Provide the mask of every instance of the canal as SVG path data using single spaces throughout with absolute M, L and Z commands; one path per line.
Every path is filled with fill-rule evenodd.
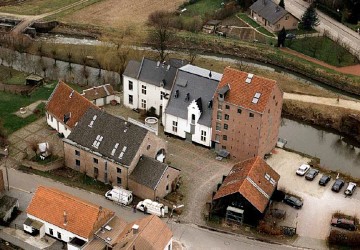
M 334 133 L 325 131 L 321 129 L 295 121 L 283 118 L 282 120 L 282 124 L 279 131 L 279 137 L 287 140 L 286 147 L 290 149 L 316 157 L 320 159 L 320 165 L 325 168 L 343 173 L 348 174 L 356 178 L 360 178 L 360 147 L 354 145 L 356 143 L 349 142 L 339 135 Z

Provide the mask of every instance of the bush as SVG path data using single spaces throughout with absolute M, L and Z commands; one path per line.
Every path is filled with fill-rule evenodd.
M 223 8 L 217 11 L 213 14 L 212 19 L 221 20 L 222 20 L 233 15 L 234 14 L 239 11 L 239 9 L 235 2 L 231 2 L 227 4 Z
M 328 243 L 331 245 L 338 245 L 352 247 L 356 247 L 360 246 L 360 233 L 356 232 L 349 232 L 337 230 L 331 230 L 328 239 Z
M 282 232 L 280 228 L 275 226 L 276 225 L 269 225 L 271 224 L 264 222 L 266 221 L 260 221 L 258 227 L 258 231 L 259 231 L 266 234 L 273 235 L 282 235 Z

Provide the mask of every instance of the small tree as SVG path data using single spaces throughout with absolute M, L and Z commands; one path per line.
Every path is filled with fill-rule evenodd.
M 280 0 L 279 5 L 281 7 L 285 9 L 285 5 L 284 0 Z
M 286 33 L 286 31 L 284 27 L 283 27 L 281 31 L 279 32 L 278 37 L 278 42 L 277 46 L 280 47 L 285 47 Z
M 310 30 L 319 25 L 319 21 L 318 17 L 314 4 L 311 4 L 306 10 L 302 16 L 301 19 L 300 24 L 300 28 L 306 30 Z

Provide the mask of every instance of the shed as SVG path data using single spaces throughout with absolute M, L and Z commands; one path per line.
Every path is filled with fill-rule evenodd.
M 42 85 L 44 80 L 44 78 L 40 76 L 32 74 L 26 77 L 26 85 L 36 86 L 38 85 Z

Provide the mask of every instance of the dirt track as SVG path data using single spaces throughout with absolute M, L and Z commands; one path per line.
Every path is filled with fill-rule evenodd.
M 150 13 L 158 10 L 175 11 L 185 0 L 175 0 L 171 1 L 161 0 L 105 0 L 87 7 L 63 18 L 62 21 L 69 22 L 76 20 L 77 23 L 86 24 L 92 24 L 105 27 L 122 27 L 131 24 L 142 24 L 146 21 Z

